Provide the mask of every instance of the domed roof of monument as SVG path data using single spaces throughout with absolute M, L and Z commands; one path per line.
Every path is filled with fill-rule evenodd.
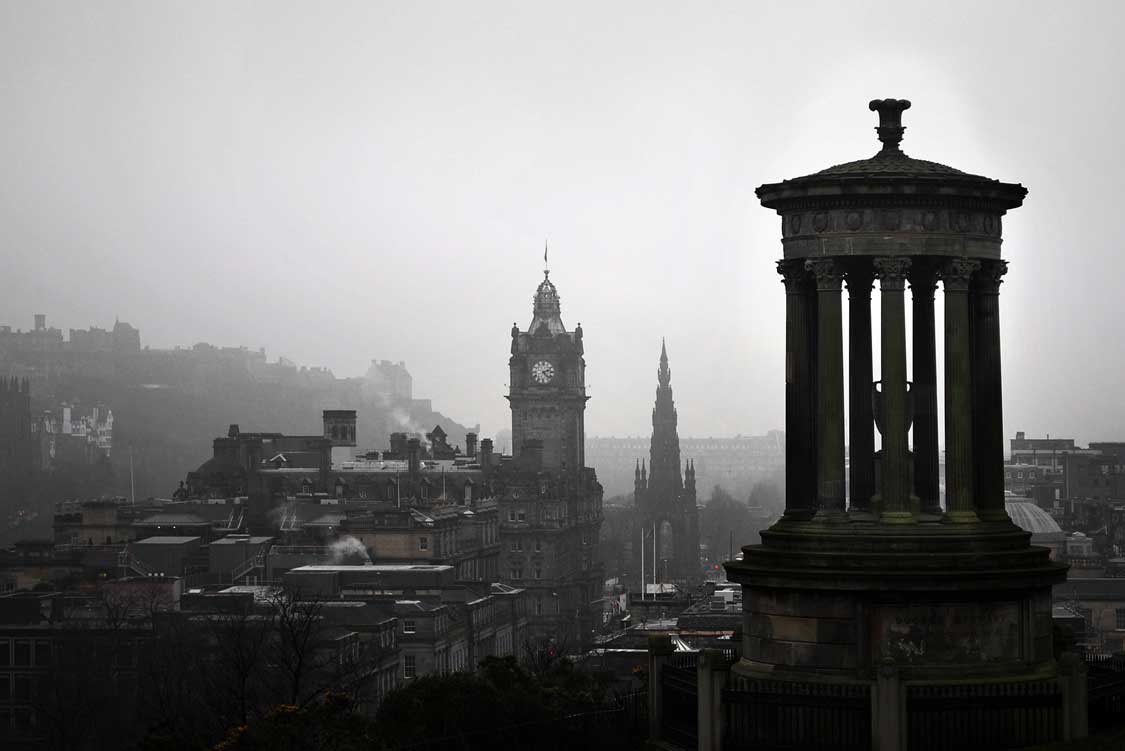
M 912 158 L 899 148 L 906 129 L 901 123 L 902 112 L 911 107 L 910 100 L 882 99 L 869 102 L 869 109 L 879 113 L 880 123 L 875 129 L 883 145 L 881 150 L 871 158 L 835 165 L 806 177 L 825 176 L 946 176 L 984 180 L 989 178 L 967 173 L 944 164 Z
M 875 129 L 883 148 L 872 157 L 838 164 L 814 173 L 761 186 L 755 191 L 766 207 L 779 208 L 793 199 L 825 197 L 838 191 L 843 180 L 852 187 L 870 184 L 873 190 L 905 191 L 908 195 L 922 190 L 940 195 L 965 194 L 986 197 L 997 202 L 1000 208 L 1014 208 L 1020 205 L 1027 191 L 1021 185 L 1004 183 L 994 179 L 970 173 L 936 162 L 911 157 L 900 148 L 906 128 L 902 124 L 902 112 L 911 107 L 910 100 L 881 99 L 869 101 L 868 108 L 879 113 L 879 124 Z
M 1029 501 L 1021 501 L 1009 500 L 1005 502 L 1005 507 L 1012 522 L 1025 531 L 1030 532 L 1033 536 L 1048 535 L 1057 535 L 1062 536 L 1063 532 L 1057 522 L 1044 510 L 1034 503 Z

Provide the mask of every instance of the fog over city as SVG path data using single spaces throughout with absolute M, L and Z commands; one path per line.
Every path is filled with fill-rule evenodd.
M 347 376 L 362 374 L 373 357 L 407 361 L 417 393 L 454 418 L 492 435 L 510 423 L 506 393 L 509 328 L 527 326 L 546 239 L 567 328 L 584 324 L 589 393 L 587 435 L 648 435 L 661 336 L 667 339 L 682 435 L 755 434 L 783 426 L 784 291 L 772 263 L 780 254 L 778 217 L 757 205 L 754 187 L 877 152 L 869 98 L 911 98 L 903 149 L 911 156 L 1029 186 L 1026 208 L 1005 221 L 1005 256 L 1012 264 L 1002 304 L 1005 433 L 1074 435 L 1080 441 L 1120 438 L 1125 402 L 1114 398 L 1125 361 L 1120 286 L 1125 225 L 1114 220 L 1123 161 L 1122 16 L 1112 3 L 715 3 L 705 15 L 682 3 L 339 3 L 221 2 L 188 4 L 11 2 L 0 5 L 0 161 L 1 323 L 28 328 L 36 311 L 64 330 L 128 320 L 149 346 L 244 345 Z

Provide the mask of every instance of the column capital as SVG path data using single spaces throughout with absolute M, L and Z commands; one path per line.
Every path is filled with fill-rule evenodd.
M 846 284 L 849 291 L 853 297 L 858 293 L 869 293 L 873 286 L 873 281 L 875 277 L 875 273 L 870 263 L 856 262 L 848 264 L 845 276 Z
M 788 294 L 800 294 L 805 292 L 807 288 L 808 276 L 804 263 L 800 260 L 787 259 L 776 261 L 777 273 L 782 276 L 782 281 Z
M 843 269 L 834 259 L 813 259 L 805 261 L 805 268 L 815 274 L 817 291 L 834 291 L 838 292 L 842 289 Z
M 940 274 L 945 291 L 967 292 L 973 276 L 981 267 L 980 261 L 960 258 L 954 258 L 945 263 L 941 269 Z
M 874 259 L 873 263 L 876 274 L 880 280 L 881 289 L 889 291 L 901 291 L 905 289 L 905 282 L 907 274 L 911 266 L 911 259 L 904 257 L 880 257 Z
M 912 291 L 916 296 L 921 293 L 930 293 L 931 297 L 933 292 L 936 290 L 938 274 L 937 268 L 931 263 L 922 262 L 913 264 L 909 270 L 908 279 Z
M 974 289 L 979 293 L 988 294 L 998 294 L 1002 278 L 1007 272 L 1008 262 L 1000 260 L 981 262 L 980 268 L 973 280 Z

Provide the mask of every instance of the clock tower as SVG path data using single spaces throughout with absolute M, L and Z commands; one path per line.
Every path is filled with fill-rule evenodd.
M 549 279 L 549 271 L 544 271 L 544 277 L 535 294 L 532 321 L 525 332 L 513 323 L 510 365 L 510 391 L 508 397 L 512 413 L 512 455 L 531 461 L 539 461 L 542 468 L 564 472 L 579 471 L 584 467 L 584 412 L 587 398 L 585 391 L 582 329 L 580 323 L 573 332 L 568 332 L 561 319 L 559 295 L 555 286 Z

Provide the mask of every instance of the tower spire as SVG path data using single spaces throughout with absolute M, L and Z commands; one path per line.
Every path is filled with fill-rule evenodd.
M 668 387 L 670 383 L 670 369 L 668 363 L 668 359 L 665 341 L 662 336 L 662 345 L 658 375 L 659 386 Z

